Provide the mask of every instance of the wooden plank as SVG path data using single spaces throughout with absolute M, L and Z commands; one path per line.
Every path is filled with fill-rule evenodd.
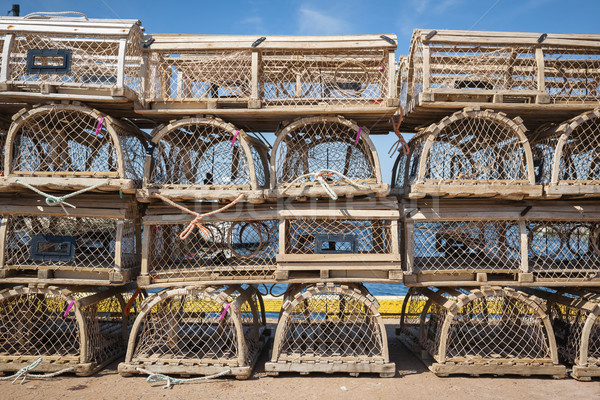
M 119 41 L 118 57 L 117 64 L 117 74 L 116 87 L 124 87 L 124 74 L 126 58 L 126 51 L 128 39 L 126 38 L 121 38 Z M 133 46 L 138 45 L 133 43 L 131 45 Z
M 324 263 L 349 262 L 361 262 L 365 263 L 374 262 L 400 262 L 400 254 L 285 254 L 277 256 L 277 262 L 317 262 Z M 359 269 L 365 269 L 365 265 L 361 265 Z M 349 269 L 351 265 L 341 266 Z
M 9 76 L 10 54 L 13 44 L 14 38 L 14 34 L 8 34 L 4 36 L 3 40 L 2 57 L 0 67 L 0 83 L 6 82 Z

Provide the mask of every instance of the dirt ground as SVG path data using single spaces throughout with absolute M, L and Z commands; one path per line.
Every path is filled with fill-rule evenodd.
M 175 386 L 170 389 L 163 389 L 164 383 L 147 383 L 145 377 L 139 376 L 124 378 L 117 374 L 117 361 L 91 377 L 81 377 L 65 375 L 47 380 L 28 380 L 23 385 L 13 384 L 8 381 L 0 381 L 0 399 L 33 399 L 38 400 L 61 399 L 192 399 L 196 398 L 215 399 L 249 399 L 254 398 L 283 400 L 302 399 L 335 399 L 342 398 L 368 400 L 375 399 L 447 399 L 452 400 L 481 399 L 576 399 L 587 400 L 600 399 L 600 379 L 590 382 L 580 382 L 569 378 L 565 379 L 512 377 L 454 377 L 440 378 L 430 373 L 424 364 L 393 337 L 393 327 L 391 323 L 388 328 L 391 361 L 395 362 L 397 372 L 395 378 L 381 378 L 377 375 L 361 375 L 355 378 L 342 374 L 327 375 L 323 374 L 300 375 L 291 373 L 273 377 L 266 376 L 263 365 L 268 358 L 268 346 L 257 363 L 252 378 L 243 382 L 230 377 Z

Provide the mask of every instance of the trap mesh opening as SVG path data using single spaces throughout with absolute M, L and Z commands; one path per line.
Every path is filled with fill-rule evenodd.
M 312 117 L 298 120 L 288 125 L 279 132 L 271 155 L 272 174 L 271 179 L 274 188 L 284 190 L 291 188 L 310 186 L 321 188 L 314 176 L 304 176 L 308 174 L 321 174 L 327 183 L 335 191 L 337 185 L 348 185 L 349 183 L 337 173 L 341 174 L 347 178 L 355 188 L 382 183 L 378 157 L 375 149 L 369 137 L 367 129 L 360 127 L 353 122 L 340 117 Z
M 73 293 L 55 287 L 37 288 L 20 286 L 0 292 L 0 360 L 6 370 L 19 369 L 22 362 L 29 363 L 41 356 L 45 364 L 57 361 L 56 370 L 75 364 L 75 373 L 88 374 L 125 352 L 125 340 L 130 324 L 123 314 L 125 304 L 122 294 L 105 292 L 94 287 Z M 13 362 L 13 367 L 6 367 L 9 362 Z M 76 365 L 93 363 L 91 365 Z
M 279 220 L 268 219 L 266 220 L 240 220 L 229 222 L 219 222 L 203 223 L 203 229 L 196 229 L 183 241 L 179 236 L 188 224 L 166 224 L 146 225 L 145 231 L 150 235 L 148 254 L 148 273 L 155 279 L 170 281 L 197 279 L 223 279 L 243 277 L 248 279 L 271 278 L 276 268 L 276 259 L 279 243 Z
M 171 364 L 178 365 L 183 362 L 191 362 L 203 365 L 236 366 L 251 366 L 262 348 L 261 336 L 266 323 L 262 298 L 256 289 L 252 287 L 235 286 L 219 287 L 193 287 L 164 290 L 147 298 L 142 305 L 131 334 L 126 363 L 139 364 Z
M 157 145 L 152 157 L 148 159 L 150 166 L 146 187 L 170 187 L 185 186 L 204 187 L 208 189 L 260 189 L 268 187 L 268 151 L 262 143 L 230 124 L 218 119 L 194 119 L 182 120 L 159 128 L 152 141 Z
M 315 285 L 298 285 L 286 294 L 277 327 L 272 358 L 273 363 L 289 361 L 304 362 L 346 362 L 350 360 L 370 362 L 388 361 L 387 338 L 381 317 L 377 311 L 379 306 L 377 302 L 362 285 L 351 285 L 317 284 Z
M 29 111 L 22 110 L 11 126 L 6 141 L 5 175 L 68 177 L 85 177 L 130 179 L 140 188 L 143 175 L 144 159 L 147 143 L 144 135 L 136 128 L 121 123 L 92 109 L 74 105 L 55 105 L 39 106 Z

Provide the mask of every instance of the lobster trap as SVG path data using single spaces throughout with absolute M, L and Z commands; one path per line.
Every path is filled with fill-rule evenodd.
M 271 192 L 268 197 L 315 197 L 336 199 L 340 196 L 352 197 L 357 195 L 374 194 L 385 197 L 389 192 L 389 185 L 383 184 L 377 151 L 369 136 L 369 130 L 350 120 L 339 117 L 324 116 L 299 119 L 289 124 L 276 133 L 276 138 L 271 155 Z
M 406 255 L 404 266 L 404 284 L 411 286 L 426 286 L 444 283 L 444 286 L 477 286 L 485 282 L 506 285 L 531 286 L 597 286 L 600 282 L 600 273 L 598 269 L 600 242 L 599 210 L 594 201 L 581 201 L 574 204 L 552 201 L 464 201 L 459 204 L 450 200 L 429 200 L 403 201 L 402 246 Z
M 67 289 L 53 286 L 35 286 L 18 286 L 0 291 L 0 372 L 14 372 L 33 363 L 41 357 L 41 362 L 32 370 L 34 374 L 38 372 L 63 373 L 74 373 L 80 376 L 88 376 L 99 370 L 124 354 L 126 349 L 126 342 L 134 315 L 125 314 L 130 287 L 111 288 L 79 287 Z M 132 311 L 136 307 L 132 304 L 128 304 Z
M 119 365 L 119 374 L 126 376 L 142 373 L 178 374 L 183 375 L 211 375 L 224 372 L 228 375 L 233 375 L 238 379 L 248 379 L 269 335 L 265 328 L 266 324 L 264 306 L 260 293 L 252 286 L 246 288 L 235 285 L 222 287 L 185 287 L 166 289 L 149 297 L 142 303 L 141 310 L 134 323 L 129 340 L 125 361 Z
M 600 108 L 582 114 L 570 120 L 537 133 L 533 145 L 533 152 L 534 162 L 537 166 L 536 175 L 537 181 L 544 184 L 546 195 L 554 198 L 564 196 L 583 196 L 588 197 L 600 195 Z
M 526 197 L 533 198 L 542 196 L 542 186 L 535 181 L 534 162 L 530 145 L 525 135 L 526 129 L 519 118 L 510 119 L 504 114 L 487 110 L 483 111 L 476 107 L 464 109 L 431 125 L 412 139 L 409 144 L 410 150 L 408 154 L 400 153 L 395 163 L 392 179 L 395 194 L 413 198 L 419 198 L 427 196 L 444 197 L 489 197 L 517 199 Z
M 141 67 L 141 50 L 143 30 L 139 21 L 131 20 L 89 19 L 83 14 L 71 12 L 62 13 L 33 13 L 23 17 L 1 17 L 0 22 L 0 33 L 3 37 L 2 54 L 2 65 L 0 71 L 0 85 L 4 96 L 32 102 L 39 102 L 40 94 L 47 99 L 62 100 L 66 94 L 73 100 L 100 102 L 125 102 L 137 100 L 141 93 L 142 86 Z
M 593 377 L 600 377 L 600 318 L 600 294 L 590 291 L 572 289 L 564 291 L 560 289 L 556 292 L 544 291 L 540 290 L 535 292 L 536 295 L 546 300 L 556 339 L 560 358 L 572 366 L 571 375 L 578 380 L 589 380 Z
M 216 118 L 189 118 L 176 121 L 156 128 L 152 141 L 153 149 L 150 156 L 146 158 L 146 175 L 144 181 L 144 190 L 137 195 L 139 199 L 148 201 L 154 191 L 169 198 L 184 199 L 196 199 L 213 200 L 234 199 L 242 193 L 249 201 L 260 202 L 263 197 L 263 190 L 269 187 L 268 150 L 264 143 L 232 125 Z
M 597 65 L 600 58 L 599 35 L 560 34 L 437 30 L 416 29 L 412 37 L 408 60 L 400 73 L 401 87 L 406 89 L 406 116 L 402 127 L 411 129 L 447 114 L 449 110 L 457 110 L 473 103 L 493 103 L 494 109 L 500 109 L 512 116 L 522 115 L 528 128 L 534 129 L 548 122 L 561 122 L 585 110 L 593 109 L 600 98 L 599 86 L 600 72 Z
M 466 374 L 477 376 L 483 374 L 506 375 L 550 375 L 557 378 L 566 377 L 566 367 L 559 363 L 558 352 L 553 330 L 546 306 L 541 299 L 510 288 L 492 287 L 483 287 L 479 289 L 463 290 L 452 297 L 427 289 L 419 289 L 420 293 L 429 298 L 421 314 L 420 329 L 420 344 L 434 359 L 429 369 L 439 376 Z
M 14 190 L 32 186 L 42 190 L 81 190 L 120 191 L 124 193 L 135 193 L 135 189 L 141 186 L 143 175 L 143 165 L 148 139 L 146 134 L 135 127 L 83 106 L 74 104 L 50 104 L 22 110 L 13 117 L 13 122 L 6 137 L 4 166 L 5 190 Z
M 2 207 L 0 230 L 0 281 L 10 283 L 48 283 L 64 285 L 80 284 L 103 285 L 120 285 L 133 279 L 139 272 L 141 252 L 139 244 L 141 239 L 140 220 L 137 205 L 132 197 L 121 199 L 105 195 L 81 195 L 75 200 L 68 200 L 75 208 L 50 207 L 38 198 L 5 196 L 0 199 Z
M 352 285 L 326 284 L 318 283 L 292 286 L 285 296 L 275 336 L 271 361 L 265 364 L 265 369 L 268 375 L 277 375 L 281 372 L 297 372 L 304 374 L 315 372 L 333 373 L 344 372 L 356 376 L 361 373 L 379 373 L 381 377 L 393 377 L 395 373 L 395 364 L 389 361 L 386 331 L 381 316 L 378 311 L 379 305 L 376 299 L 360 284 Z
M 317 203 L 304 205 L 297 204 L 281 211 L 280 234 L 281 247 L 277 256 L 276 280 L 298 279 L 342 279 L 356 281 L 402 280 L 401 261 L 398 245 L 398 224 L 399 214 L 396 202 L 391 199 L 377 198 L 369 201 L 355 201 L 344 204 Z
M 180 284 L 185 281 L 222 282 L 234 283 L 244 281 L 243 283 L 272 281 L 276 266 L 276 256 L 279 250 L 279 220 L 276 211 L 254 209 L 246 203 L 239 203 L 237 208 L 202 218 L 200 227 L 192 224 L 193 217 L 181 213 L 173 207 L 154 203 L 148 207 L 143 222 L 144 228 L 142 270 L 138 282 L 141 286 L 153 285 L 158 287 Z M 219 205 L 213 202 L 184 203 L 190 210 L 199 214 L 212 213 Z
M 322 113 L 325 107 L 329 113 L 349 113 L 381 133 L 388 133 L 387 121 L 397 109 L 395 49 L 397 45 L 395 35 L 330 36 L 321 38 L 316 36 L 277 36 L 177 35 L 153 34 L 144 55 L 147 60 L 144 97 L 148 107 L 141 112 L 157 117 L 196 114 L 192 111 L 209 109 L 210 113 L 227 119 L 235 124 L 259 131 L 274 132 L 281 121 L 281 111 L 285 112 L 286 118 Z

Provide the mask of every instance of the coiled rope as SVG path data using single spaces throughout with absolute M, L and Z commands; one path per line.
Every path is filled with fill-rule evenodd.
M 208 216 L 216 214 L 226 210 L 245 198 L 246 196 L 245 194 L 241 194 L 235 199 L 230 203 L 220 209 L 209 212 L 202 214 L 193 211 L 183 206 L 178 204 L 167 198 L 157 193 L 153 193 L 153 196 L 158 198 L 162 200 L 168 204 L 195 217 L 181 233 L 178 237 L 182 240 L 185 240 L 193 231 L 195 227 L 203 231 L 208 234 L 211 232 L 199 222 L 203 219 Z
M 320 183 L 323 188 L 327 193 L 331 199 L 335 200 L 339 199 L 337 195 L 325 180 L 324 177 L 335 175 L 339 176 L 342 180 L 355 187 L 359 189 L 369 189 L 369 186 L 358 184 L 354 182 L 349 178 L 343 174 L 337 171 L 333 170 L 326 169 L 322 169 L 316 172 L 304 174 L 299 176 L 286 186 L 281 193 L 282 196 L 297 182 L 302 179 L 313 177 Z
M 34 379 L 44 379 L 54 377 L 67 372 L 74 370 L 76 368 L 73 366 L 69 367 L 62 370 L 51 373 L 45 374 L 32 374 L 28 372 L 37 367 L 42 361 L 42 356 L 29 365 L 22 368 L 12 375 L 3 377 L 0 377 L 1 381 L 13 379 L 12 384 L 14 384 L 18 379 L 22 377 L 20 384 L 23 384 L 27 378 Z
M 203 381 L 213 379 L 227 374 L 231 372 L 231 369 L 228 369 L 213 375 L 193 378 L 174 378 L 165 374 L 153 373 L 150 371 L 137 367 L 136 371 L 149 375 L 146 381 L 150 383 L 166 381 L 166 385 L 162 387 L 165 389 L 169 389 L 174 385 L 188 383 L 186 382 Z

